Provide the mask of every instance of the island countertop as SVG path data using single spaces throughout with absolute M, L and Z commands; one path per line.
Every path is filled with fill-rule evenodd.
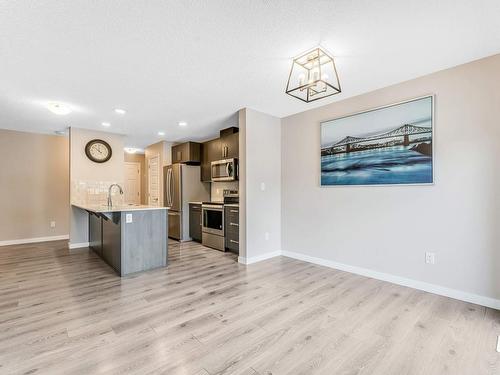
M 107 213 L 116 212 L 133 211 L 156 210 L 167 210 L 167 207 L 162 207 L 146 205 L 128 204 L 118 205 L 114 205 L 110 207 L 106 205 L 89 205 L 77 204 L 73 203 L 72 206 L 88 211 L 99 213 Z

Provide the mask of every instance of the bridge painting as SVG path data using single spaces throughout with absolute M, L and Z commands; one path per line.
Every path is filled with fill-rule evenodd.
M 432 142 L 433 130 L 433 96 L 413 100 L 321 123 L 321 185 L 374 185 L 397 184 L 428 184 L 433 182 Z

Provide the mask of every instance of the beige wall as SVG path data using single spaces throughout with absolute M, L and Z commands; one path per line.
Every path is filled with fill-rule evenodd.
M 134 154 L 124 153 L 124 162 L 136 162 L 140 164 L 141 172 L 141 179 L 140 183 L 141 195 L 140 199 L 142 204 L 147 204 L 147 192 L 146 188 L 147 184 L 147 171 L 145 163 L 145 154 Z
M 401 280 L 414 280 L 411 285 L 443 292 L 462 298 L 477 297 L 483 303 L 500 304 L 500 170 L 499 166 L 500 154 L 500 54 L 491 57 L 348 99 L 282 119 L 282 242 L 283 250 L 351 267 L 355 270 L 370 270 L 382 275 L 392 275 Z M 435 93 L 435 184 L 430 186 L 338 187 L 323 188 L 319 186 L 320 164 L 320 122 L 348 114 L 421 96 Z M 429 265 L 424 263 L 424 251 L 436 252 L 436 265 Z
M 69 231 L 69 174 L 68 139 L 63 137 L 12 131 L 0 130 L 0 148 L 2 157 L 0 159 L 0 205 L 1 209 L 0 222 L 0 241 L 67 235 Z M 56 228 L 49 227 L 51 220 L 56 222 Z
M 124 175 L 124 136 L 122 135 L 76 128 L 70 128 L 70 201 L 77 203 L 106 203 L 107 193 L 108 187 L 113 183 L 120 183 L 123 187 Z M 88 240 L 88 217 L 86 212 L 76 208 L 72 208 L 70 216 L 70 247 L 87 244 Z M 107 142 L 112 148 L 112 156 L 110 160 L 104 163 L 95 163 L 88 159 L 85 153 L 85 146 L 89 141 L 94 139 L 101 139 Z M 115 199 L 122 199 L 119 195 Z
M 170 142 L 163 141 L 156 143 L 149 146 L 145 149 L 145 166 L 147 171 L 148 165 L 148 159 L 157 155 L 159 155 L 160 159 L 160 205 L 164 206 L 163 191 L 164 188 L 163 183 L 163 166 L 171 165 L 171 151 L 172 143 Z M 146 172 L 145 190 L 146 192 L 146 204 L 148 201 L 148 176 Z

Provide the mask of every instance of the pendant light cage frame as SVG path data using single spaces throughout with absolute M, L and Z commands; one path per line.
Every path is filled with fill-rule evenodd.
M 307 103 L 334 95 L 341 92 L 341 88 L 337 70 L 335 65 L 334 58 L 328 54 L 320 47 L 317 47 L 293 59 L 293 61 L 288 80 L 285 93 L 294 97 Z

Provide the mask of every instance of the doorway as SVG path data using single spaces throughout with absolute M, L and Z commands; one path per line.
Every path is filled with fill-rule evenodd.
M 148 159 L 148 204 L 154 206 L 160 206 L 160 169 L 159 154 Z
M 130 204 L 141 204 L 141 166 L 139 162 L 125 162 L 125 184 L 124 195 L 125 203 Z

